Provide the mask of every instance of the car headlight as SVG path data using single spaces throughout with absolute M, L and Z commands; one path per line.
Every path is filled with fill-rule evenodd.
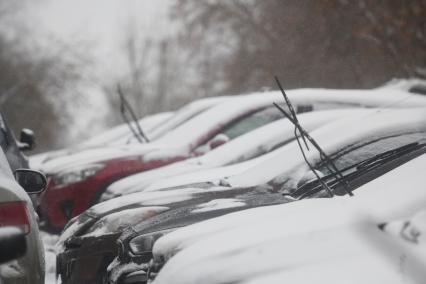
M 94 164 L 85 166 L 82 167 L 74 168 L 70 170 L 56 174 L 56 175 L 52 177 L 54 182 L 57 187 L 64 187 L 71 184 L 77 183 L 83 181 L 99 172 L 100 170 L 104 168 L 104 165 L 100 164 Z
M 130 240 L 129 245 L 131 252 L 136 255 L 140 255 L 145 253 L 149 253 L 151 252 L 155 242 L 161 237 L 177 229 L 178 228 L 171 228 L 173 229 L 169 229 L 155 232 L 137 236 Z

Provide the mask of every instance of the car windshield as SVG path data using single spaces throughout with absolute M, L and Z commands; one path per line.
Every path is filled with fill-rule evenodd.
M 406 135 L 389 137 L 366 144 L 362 147 L 357 147 L 351 151 L 338 155 L 333 159 L 337 167 L 341 172 L 344 178 L 343 180 L 338 178 L 324 166 L 317 167 L 321 172 L 327 174 L 320 179 L 332 189 L 334 194 L 343 195 L 346 191 L 340 190 L 344 184 L 373 170 L 391 161 L 415 152 L 419 155 L 425 152 L 426 148 L 426 134 L 424 133 L 414 133 Z M 301 199 L 312 196 L 317 197 L 324 189 L 319 180 L 314 180 L 304 184 L 291 194 L 294 198 Z M 400 145 L 405 142 L 409 142 L 402 145 Z M 374 155 L 374 153 L 380 153 Z

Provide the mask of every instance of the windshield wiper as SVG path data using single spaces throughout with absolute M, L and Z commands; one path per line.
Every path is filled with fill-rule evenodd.
M 342 173 L 347 173 L 345 176 L 345 181 L 354 180 L 354 179 L 387 163 L 398 158 L 417 151 L 423 149 L 421 153 L 426 152 L 426 144 L 421 144 L 417 142 L 414 142 L 376 155 L 363 161 L 347 167 L 341 170 Z M 290 195 L 297 199 L 303 199 L 311 196 L 323 190 L 322 186 L 316 181 L 312 181 L 302 186 Z M 327 186 L 334 189 L 341 184 L 342 180 L 334 178 L 334 176 L 330 174 L 322 178 L 322 181 L 327 184 Z
M 150 142 L 149 140 L 142 129 L 136 116 L 131 106 L 125 97 L 120 85 L 119 83 L 117 86 L 117 92 L 119 96 L 120 100 L 120 109 L 123 119 L 129 127 L 131 131 L 135 137 L 140 143 L 144 143 L 143 139 L 146 142 Z M 126 110 L 128 111 L 131 117 L 131 119 L 129 119 L 126 115 Z M 133 123 L 136 128 L 137 129 L 134 129 L 132 124 L 130 121 L 132 118 L 133 122 Z
M 310 169 L 316 177 L 318 181 L 328 193 L 330 197 L 333 197 L 334 195 L 332 191 L 327 184 L 323 182 L 321 178 L 317 172 L 310 163 L 307 158 L 305 152 L 299 139 L 299 134 L 302 139 L 308 151 L 310 151 L 307 141 L 309 141 L 314 147 L 319 152 L 321 160 L 327 168 L 335 177 L 340 179 L 344 182 L 344 177 L 340 171 L 336 166 L 330 157 L 324 152 L 320 146 L 308 133 L 300 124 L 295 111 L 278 78 L 274 77 L 279 88 L 290 111 L 290 115 L 281 107 L 277 103 L 273 103 L 284 115 L 289 121 L 293 123 L 295 127 L 294 134 L 299 147 L 302 153 L 304 159 L 306 163 Z M 347 182 L 345 182 L 344 189 L 348 195 L 353 196 L 353 194 L 350 190 Z

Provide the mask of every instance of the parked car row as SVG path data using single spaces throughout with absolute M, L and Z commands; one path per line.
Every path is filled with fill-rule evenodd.
M 403 277 L 421 277 L 422 271 L 416 271 L 418 254 L 406 238 L 416 238 L 411 231 L 404 231 L 404 238 L 393 232 L 401 220 L 416 220 L 412 230 L 424 230 L 420 223 L 426 200 L 421 188 L 422 180 L 419 169 L 426 157 L 426 96 L 412 91 L 414 84 L 393 84 L 370 90 L 297 89 L 289 91 L 285 101 L 282 92 L 276 91 L 196 101 L 173 113 L 159 115 L 150 126 L 142 126 L 149 139 L 142 144 L 121 128 L 119 135 L 105 134 L 91 141 L 104 141 L 98 144 L 87 143 L 73 149 L 37 157 L 37 167 L 47 175 L 49 185 L 41 197 L 39 210 L 49 229 L 61 233 L 57 248 L 57 277 L 64 283 L 223 283 L 281 283 L 285 280 L 307 284 L 318 269 L 320 276 L 335 282 L 346 282 L 342 276 L 356 274 L 352 264 L 362 263 L 367 272 L 355 282 L 383 281 L 398 272 L 397 266 L 386 266 L 377 251 L 368 250 L 369 238 L 382 244 L 386 240 L 400 248 L 386 251 L 391 262 L 406 255 L 408 267 Z M 373 276 L 366 257 L 377 264 L 380 275 Z M 342 273 L 332 274 L 328 270 L 336 263 Z M 343 250 L 337 249 L 347 241 L 349 247 Z M 424 244 L 417 239 L 420 251 Z

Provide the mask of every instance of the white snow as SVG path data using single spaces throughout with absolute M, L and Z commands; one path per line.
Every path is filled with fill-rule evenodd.
M 55 246 L 59 238 L 59 236 L 50 234 L 46 232 L 42 231 L 40 231 L 40 236 L 43 242 L 45 255 L 46 270 L 45 283 L 48 284 L 52 284 L 56 283 L 56 253 Z
M 144 190 L 147 191 L 154 191 L 169 187 L 208 181 L 216 183 L 222 180 L 233 186 L 252 186 L 268 182 L 278 176 L 290 171 L 293 178 L 293 182 L 297 182 L 306 171 L 298 166 L 304 165 L 299 148 L 295 141 L 266 154 L 252 160 L 229 166 L 177 176 L 163 181 L 153 183 Z M 384 132 L 391 132 L 392 130 L 411 129 L 425 129 L 426 121 L 426 113 L 425 109 L 420 108 L 418 109 L 375 109 L 363 110 L 363 115 L 349 115 L 331 123 L 325 125 L 311 132 L 311 136 L 315 138 L 327 154 L 335 151 L 339 148 Z M 315 160 L 319 157 L 316 151 L 307 152 L 309 160 Z
M 170 183 L 171 178 L 187 173 L 192 173 L 207 169 L 241 162 L 271 151 L 275 147 L 283 143 L 294 139 L 294 126 L 286 119 L 282 119 L 268 124 L 264 126 L 249 132 L 211 151 L 200 157 L 195 158 L 176 163 L 156 169 L 130 176 L 120 180 L 110 185 L 102 196 L 103 200 L 130 193 L 142 191 L 153 183 L 164 181 Z M 331 110 L 306 113 L 300 115 L 298 118 L 308 132 L 326 123 L 346 115 L 355 114 L 360 115 L 366 110 L 358 109 L 346 109 L 344 110 Z
M 238 118 L 249 111 L 269 106 L 274 102 L 282 102 L 282 95 L 278 92 L 266 92 L 246 95 L 236 96 L 205 111 L 161 137 L 153 143 L 138 145 L 129 145 L 120 149 L 104 148 L 86 151 L 65 157 L 51 160 L 42 166 L 42 170 L 47 173 L 54 173 L 77 164 L 93 163 L 117 158 L 136 157 L 147 154 L 150 150 L 163 148 L 165 152 L 163 156 L 162 151 L 150 153 L 155 158 L 167 159 L 167 154 L 174 154 L 179 153 L 186 154 L 200 142 L 206 139 L 206 135 L 218 128 L 222 124 Z M 359 106 L 372 107 L 382 106 L 391 107 L 413 107 L 426 106 L 426 97 L 412 94 L 399 90 L 382 88 L 377 90 L 346 90 L 314 89 L 300 89 L 288 91 L 288 95 L 295 106 L 308 104 L 320 109 L 325 107 L 329 108 L 333 103 L 337 107 Z
M 65 164 L 65 168 L 71 164 L 76 162 L 87 163 L 96 161 L 103 157 L 112 159 L 116 157 L 127 156 L 115 148 L 119 148 L 129 142 L 138 142 L 131 139 L 132 135 L 127 125 L 124 124 L 101 134 L 89 140 L 74 148 L 55 151 L 39 154 L 30 157 L 30 163 L 33 169 L 41 169 L 48 172 L 58 164 Z M 189 104 L 171 116 L 170 113 L 162 113 L 145 117 L 139 121 L 142 127 L 146 132 L 149 139 L 156 139 L 203 111 L 225 101 L 229 97 L 219 97 L 217 98 L 207 98 L 198 100 Z M 129 150 L 137 149 L 142 147 L 142 153 L 147 146 L 136 143 L 136 147 L 124 147 L 124 149 Z M 47 165 L 41 165 L 53 159 L 53 162 Z M 67 157 L 61 160 L 61 157 L 72 155 L 75 154 L 71 158 Z M 104 146 L 104 148 L 96 149 L 91 148 Z M 113 150 L 109 146 L 115 146 Z M 136 151 L 133 155 L 139 155 Z
M 94 237 L 108 234 L 115 233 L 122 231 L 130 225 L 137 224 L 148 218 L 160 213 L 169 209 L 168 207 L 162 206 L 153 206 L 149 207 L 141 207 L 132 209 L 128 209 L 120 211 L 115 213 L 109 214 L 98 221 L 92 226 L 90 228 L 85 235 L 86 237 L 90 236 Z
M 114 145 L 118 146 L 138 142 L 134 137 L 127 124 L 122 124 L 95 136 L 83 142 L 72 148 L 59 150 L 51 151 L 30 156 L 29 159 L 30 167 L 33 169 L 40 169 L 42 164 L 50 159 L 52 159 L 82 151 L 92 148 L 110 145 Z M 139 120 L 138 122 L 149 138 L 155 138 L 165 133 L 163 133 L 154 130 L 157 126 L 167 120 L 174 113 L 170 112 L 164 112 L 158 114 L 147 116 Z
M 125 124 L 121 124 L 90 139 L 80 144 L 78 148 L 93 147 L 109 144 L 112 145 L 119 145 L 128 144 L 128 142 L 138 142 L 134 138 L 133 134 L 129 128 L 129 125 Z M 173 112 L 163 112 L 156 114 L 147 116 L 139 120 L 138 122 L 143 131 L 145 132 L 149 139 L 155 139 L 164 134 L 155 130 L 160 125 L 168 121 L 173 116 Z M 133 128 L 136 128 L 136 125 L 133 121 L 131 124 Z
M 426 167 L 426 154 L 415 159 L 357 189 L 354 197 L 344 196 L 331 199 L 320 199 L 304 200 L 287 204 L 247 210 L 223 216 L 177 230 L 159 239 L 154 246 L 154 258 L 164 257 L 169 258 L 174 255 L 160 272 L 154 283 L 169 283 L 172 278 L 174 283 L 217 283 L 247 281 L 252 280 L 256 283 L 277 283 L 281 281 L 295 279 L 297 283 L 311 283 L 311 272 L 325 270 L 320 274 L 329 277 L 333 280 L 340 279 L 340 283 L 352 278 L 366 280 L 392 280 L 388 283 L 402 283 L 395 276 L 401 273 L 399 264 L 402 249 L 407 257 L 407 266 L 401 275 L 405 277 L 415 277 L 424 276 L 424 270 L 418 271 L 416 265 L 417 257 L 421 256 L 419 264 L 425 264 L 426 246 L 412 248 L 410 244 L 401 244 L 400 240 L 379 230 L 378 225 L 382 223 L 409 217 L 426 208 L 426 196 L 424 192 L 425 179 L 418 170 Z M 329 274 L 331 266 L 338 270 L 336 275 Z M 260 282 L 261 277 L 268 277 L 272 282 Z M 358 273 L 362 268 L 365 273 Z
M 233 198 L 228 198 L 230 199 L 215 199 L 205 203 L 203 203 L 197 206 L 197 209 L 193 210 L 193 212 L 198 212 L 198 213 L 202 212 L 206 212 L 218 210 L 222 209 L 240 207 L 245 205 L 245 202 L 241 200 Z
M 358 117 L 346 117 L 326 125 L 310 133 L 322 147 L 326 153 L 331 153 L 342 147 L 384 132 L 417 130 L 426 128 L 426 112 L 424 108 L 416 109 L 371 109 L 370 112 Z M 238 186 L 247 186 L 265 183 L 269 181 L 288 170 L 295 169 L 301 160 L 300 150 L 295 142 L 285 147 L 281 148 L 275 154 L 274 152 L 267 154 L 269 156 L 265 166 L 261 167 L 254 167 L 243 174 L 229 177 L 228 181 L 231 185 Z M 318 153 L 315 151 L 311 151 L 306 153 L 310 160 L 314 160 L 318 159 Z

